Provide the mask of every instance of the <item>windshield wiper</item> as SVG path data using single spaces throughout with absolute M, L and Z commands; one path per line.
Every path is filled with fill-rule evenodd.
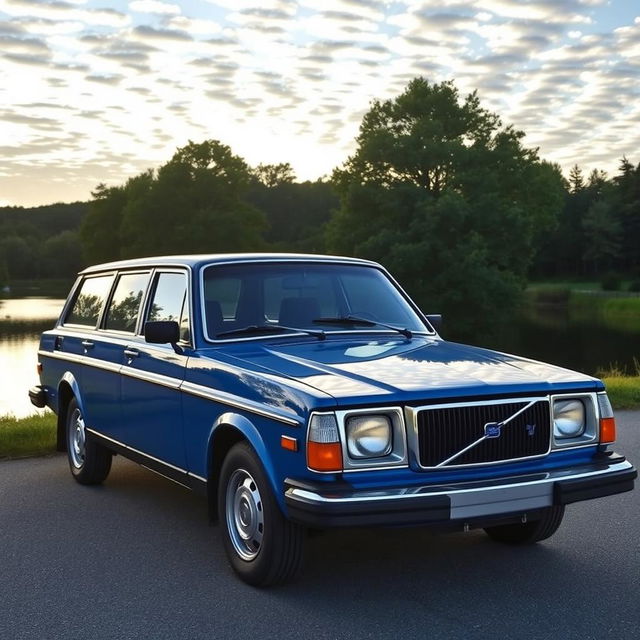
M 410 340 L 413 334 L 408 328 L 401 328 L 384 323 L 364 318 L 361 318 L 350 314 L 342 317 L 324 317 L 313 320 L 314 323 L 325 324 L 345 324 L 349 325 L 362 324 L 366 326 L 380 326 L 400 333 Z
M 303 333 L 316 337 L 321 340 L 325 340 L 326 336 L 324 331 L 318 331 L 301 328 L 292 327 L 275 324 L 269 324 L 267 325 L 250 325 L 237 329 L 225 331 L 215 334 L 216 338 L 235 335 L 239 335 L 251 333 L 270 333 L 279 332 L 284 330 L 289 331 Z

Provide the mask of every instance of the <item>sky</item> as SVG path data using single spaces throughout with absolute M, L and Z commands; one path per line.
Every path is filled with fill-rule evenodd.
M 29 206 L 89 199 L 97 184 L 119 185 L 141 172 L 167 162 L 179 146 L 208 139 L 220 140 L 249 164 L 290 162 L 300 181 L 327 176 L 353 153 L 360 123 L 372 100 L 398 97 L 413 77 L 421 76 L 432 82 L 453 80 L 463 96 L 477 89 L 482 105 L 525 133 L 524 145 L 539 148 L 540 158 L 560 164 L 566 176 L 575 163 L 586 173 L 596 167 L 615 176 L 621 157 L 640 164 L 640 2 L 636 0 L 193 0 L 178 2 L 157 0 L 0 0 L 0 204 Z

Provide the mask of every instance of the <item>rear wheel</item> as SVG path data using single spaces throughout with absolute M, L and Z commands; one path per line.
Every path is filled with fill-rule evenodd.
M 83 413 L 74 397 L 70 402 L 67 409 L 66 422 L 67 450 L 70 469 L 73 476 L 79 483 L 89 485 L 102 483 L 108 475 L 111 467 L 112 453 L 107 449 L 87 436 Z
M 546 539 L 553 535 L 561 524 L 563 518 L 565 506 L 553 506 L 544 510 L 543 514 L 541 518 L 530 522 L 486 527 L 485 531 L 490 538 L 499 542 L 516 545 L 521 544 L 532 544 Z
M 284 583 L 292 579 L 298 574 L 302 564 L 305 531 L 303 527 L 291 522 L 284 517 L 274 497 L 262 465 L 251 447 L 243 442 L 233 446 L 227 455 L 222 466 L 218 494 L 218 500 L 225 550 L 232 567 L 243 581 L 256 586 L 265 586 Z

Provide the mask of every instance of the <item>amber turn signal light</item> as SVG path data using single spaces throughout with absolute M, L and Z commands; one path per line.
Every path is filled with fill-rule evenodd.
M 600 443 L 613 443 L 616 439 L 616 429 L 615 418 L 612 417 L 600 418 Z
M 318 471 L 342 471 L 342 452 L 340 442 L 326 443 L 320 443 L 309 441 L 307 444 L 307 462 L 309 468 Z
M 298 443 L 296 438 L 288 437 L 290 436 L 281 435 L 281 447 L 285 449 L 293 452 L 297 452 L 298 448 Z

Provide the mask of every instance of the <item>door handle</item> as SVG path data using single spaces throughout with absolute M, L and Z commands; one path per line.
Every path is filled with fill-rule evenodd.
M 127 358 L 132 359 L 138 357 L 140 354 L 138 350 L 134 349 L 126 348 L 124 351 L 125 356 L 127 356 Z
M 64 337 L 59 335 L 55 337 L 54 344 L 54 350 L 62 350 L 64 339 Z
M 84 349 L 88 351 L 90 349 L 94 347 L 94 342 L 90 340 L 83 340 L 81 343 Z

